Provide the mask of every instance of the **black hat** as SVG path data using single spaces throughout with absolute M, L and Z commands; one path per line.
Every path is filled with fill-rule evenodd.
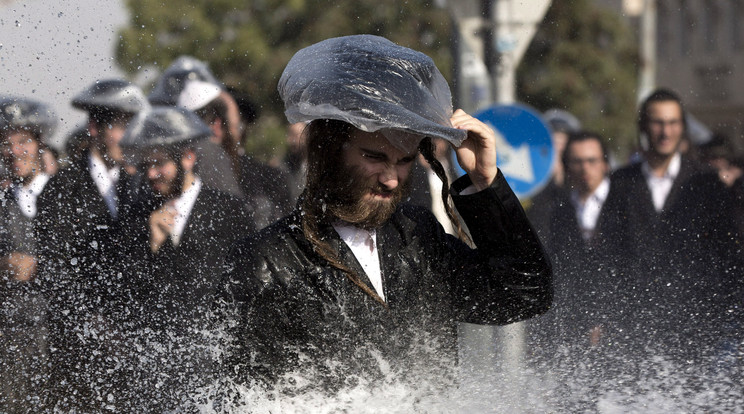
M 92 112 L 102 111 L 103 112 L 117 112 L 131 114 L 135 114 L 149 107 L 149 104 L 140 88 L 130 82 L 120 79 L 111 79 L 107 80 L 99 80 L 72 99 L 72 105 L 77 108 Z

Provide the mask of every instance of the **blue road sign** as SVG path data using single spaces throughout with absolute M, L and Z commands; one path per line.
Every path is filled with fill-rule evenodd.
M 520 199 L 528 198 L 533 195 L 546 185 L 550 179 L 554 154 L 554 150 L 549 129 L 536 111 L 522 104 L 501 105 L 497 104 L 473 115 L 496 131 L 497 141 L 497 164 L 512 189 Z M 464 170 L 458 165 L 453 154 L 459 175 L 464 175 Z

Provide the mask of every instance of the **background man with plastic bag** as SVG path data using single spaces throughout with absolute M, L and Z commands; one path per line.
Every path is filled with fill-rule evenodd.
M 363 382 L 382 380 L 389 375 L 414 383 L 418 378 L 451 380 L 456 356 L 456 321 L 502 325 L 538 315 L 550 307 L 552 291 L 550 264 L 519 203 L 496 166 L 495 137 L 492 129 L 460 110 L 452 114 L 450 89 L 429 57 L 376 36 L 363 35 L 329 39 L 297 52 L 280 78 L 279 87 L 289 122 L 311 121 L 306 130 L 308 146 L 308 172 L 306 188 L 294 213 L 232 247 L 218 303 L 231 333 L 223 369 L 241 385 L 256 381 L 290 394 L 318 388 L 331 391 Z M 444 187 L 444 199 L 451 197 L 469 230 L 477 250 L 445 232 L 428 209 L 397 203 L 403 198 L 411 166 L 420 150 L 441 178 L 447 178 L 433 154 L 432 138 L 442 138 L 452 144 L 467 175 Z

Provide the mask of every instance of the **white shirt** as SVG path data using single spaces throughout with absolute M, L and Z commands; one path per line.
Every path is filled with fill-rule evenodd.
M 89 157 L 89 166 L 92 177 L 112 217 L 116 219 L 118 215 L 116 193 L 116 187 L 119 179 L 120 171 L 119 167 L 107 168 L 103 160 L 91 153 Z
M 432 198 L 432 204 L 431 208 L 433 213 L 448 234 L 457 235 L 457 233 L 453 226 L 451 221 L 447 215 L 445 207 L 441 197 L 441 193 L 443 184 L 441 180 L 431 168 L 426 168 L 426 172 L 429 188 Z
M 610 182 L 608 178 L 605 178 L 590 196 L 582 203 L 581 199 L 577 190 L 571 190 L 571 201 L 576 211 L 576 216 L 583 239 L 588 240 L 592 238 L 602 207 L 606 200 L 610 190 Z
M 678 175 L 681 167 L 681 154 L 675 153 L 665 173 L 660 177 L 654 175 L 647 161 L 644 161 L 641 166 L 642 172 L 646 180 L 649 189 L 651 193 L 656 212 L 661 212 L 665 203 L 666 199 L 671 191 L 674 181 Z
M 27 185 L 23 186 L 14 186 L 13 191 L 21 211 L 27 218 L 34 218 L 37 212 L 36 202 L 44 187 L 51 177 L 48 174 L 40 173 Z
M 332 225 L 341 238 L 351 250 L 367 275 L 380 298 L 384 301 L 385 297 L 383 290 L 382 277 L 376 239 L 376 230 L 368 231 L 343 222 L 339 222 Z
M 202 184 L 201 180 L 197 177 L 195 177 L 194 181 L 190 187 L 178 197 L 170 201 L 176 211 L 176 214 L 174 220 L 174 227 L 170 237 L 174 246 L 177 246 L 179 243 L 189 217 L 200 191 Z

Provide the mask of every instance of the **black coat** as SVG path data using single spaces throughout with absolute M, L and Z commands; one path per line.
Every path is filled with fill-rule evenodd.
M 704 266 L 717 265 L 729 257 L 735 238 L 731 237 L 734 229 L 730 206 L 732 201 L 729 194 L 714 172 L 704 170 L 687 158 L 683 157 L 679 173 L 660 213 L 655 210 L 651 195 L 639 162 L 613 172 L 611 179 L 611 190 L 604 208 L 608 211 L 609 219 L 604 233 L 613 250 L 632 260 L 640 260 L 647 264 L 686 267 L 691 259 L 702 259 L 708 263 Z
M 146 210 L 150 194 L 138 176 L 131 177 L 122 171 L 118 185 L 118 219 L 112 217 L 92 178 L 88 164 L 88 157 L 84 155 L 79 162 L 61 171 L 50 179 L 37 201 L 38 212 L 34 224 L 38 247 L 38 288 L 48 299 L 49 340 L 52 369 L 48 402 L 64 410 L 98 411 L 110 392 L 115 399 L 122 396 L 113 391 L 116 379 L 107 374 L 116 358 L 111 356 L 119 351 L 111 349 L 112 339 L 118 335 L 117 315 L 126 312 L 120 309 L 130 303 L 126 257 L 130 257 L 134 245 L 131 241 L 142 226 L 136 222 L 144 218 L 141 212 Z
M 396 371 L 404 373 L 413 366 L 447 366 L 456 358 L 456 321 L 484 324 L 505 324 L 529 318 L 546 311 L 551 303 L 551 266 L 515 196 L 500 173 L 493 188 L 468 196 L 454 195 L 454 201 L 472 233 L 477 250 L 446 233 L 427 209 L 403 204 L 377 233 L 386 305 L 382 306 L 316 254 L 302 233 L 301 210 L 234 246 L 229 256 L 218 308 L 228 313 L 227 319 L 238 318 L 234 329 L 232 357 L 224 367 L 243 384 L 255 377 L 272 383 L 283 373 L 296 369 L 310 374 L 313 383 L 326 387 L 352 378 L 344 373 L 379 375 L 381 366 L 373 361 L 387 360 Z M 353 254 L 331 226 L 326 225 L 322 235 L 339 254 L 342 261 L 370 284 Z M 453 189 L 461 192 L 470 182 L 467 176 L 453 183 Z M 339 362 L 338 366 L 328 367 L 329 361 Z
M 24 215 L 18 203 L 18 199 L 11 187 L 0 192 L 0 256 L 4 256 L 12 252 L 20 252 L 34 256 L 36 246 L 33 228 L 33 219 Z
M 229 194 L 202 186 L 188 218 L 178 245 L 174 245 L 169 238 L 155 254 L 149 250 L 149 227 L 143 228 L 140 234 L 144 236 L 138 242 L 141 250 L 129 259 L 130 263 L 140 262 L 141 266 L 135 271 L 138 282 L 134 289 L 138 289 L 143 302 L 145 316 L 151 319 L 155 326 L 163 329 L 192 325 L 205 308 L 210 308 L 215 290 L 223 269 L 222 264 L 230 247 L 235 241 L 247 236 L 255 230 L 251 216 L 252 212 L 247 210 L 244 201 Z
M 661 212 L 656 211 L 640 164 L 634 164 L 616 171 L 611 178 L 611 190 L 604 208 L 608 210 L 609 219 L 604 231 L 619 277 L 616 303 L 624 305 L 618 312 L 630 341 L 642 346 L 648 341 L 655 342 L 678 343 L 695 352 L 706 349 L 705 341 L 719 341 L 717 331 L 732 314 L 729 310 L 738 307 L 736 295 L 742 272 L 732 265 L 741 257 L 740 247 L 731 215 L 730 195 L 714 173 L 703 170 L 690 160 L 683 156 L 680 170 Z
M 554 272 L 555 296 L 553 309 L 536 323 L 530 322 L 535 337 L 543 341 L 548 347 L 568 343 L 588 346 L 589 331 L 598 326 L 604 326 L 606 332 L 613 328 L 607 327 L 613 316 L 616 280 L 614 268 L 608 262 L 604 239 L 605 228 L 609 219 L 608 210 L 603 207 L 598 218 L 593 236 L 588 241 L 583 238 L 576 214 L 576 209 L 567 192 L 557 194 L 549 225 L 549 231 L 545 235 L 546 245 L 555 266 Z M 553 353 L 548 350 L 547 354 L 552 357 Z

